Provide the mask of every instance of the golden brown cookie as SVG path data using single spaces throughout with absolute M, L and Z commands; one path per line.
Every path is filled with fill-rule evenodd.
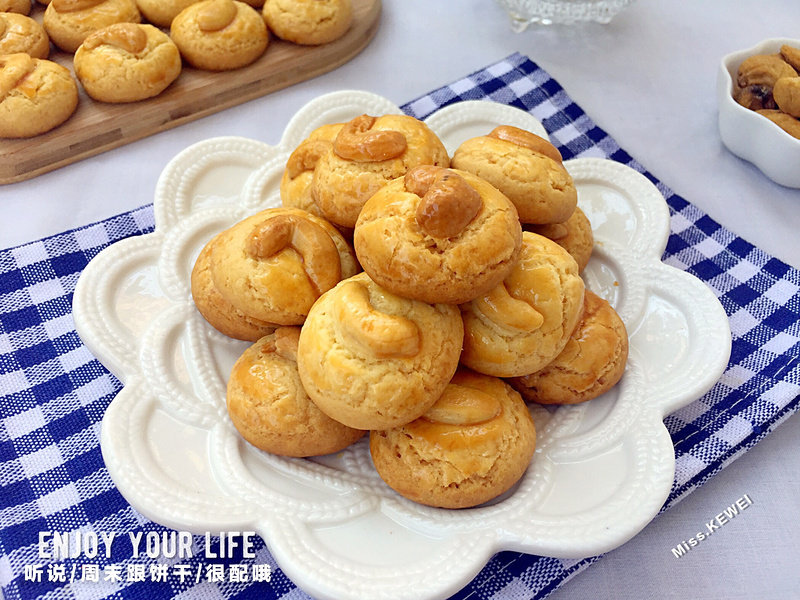
M 233 366 L 227 386 L 227 409 L 232 422 L 244 439 L 258 448 L 278 455 L 298 457 L 316 456 L 338 452 L 361 438 L 365 432 L 345 426 L 322 413 L 313 403 L 304 390 L 297 371 L 297 347 L 300 329 L 296 327 L 283 327 L 257 341 L 242 354 Z
M 279 38 L 302 45 L 317 45 L 331 42 L 343 36 L 352 24 L 353 16 L 351 0 L 265 0 L 263 4 L 262 14 L 269 28 Z
M 32 18 L 21 14 L 9 12 L 0 14 L 0 55 L 20 53 L 25 53 L 35 58 L 45 59 L 49 56 L 50 48 L 49 38 L 41 25 Z
M 204 0 L 194 3 L 183 10 L 173 19 L 170 29 L 170 35 L 185 59 L 196 68 L 213 71 L 232 70 L 251 64 L 264 53 L 268 45 L 269 38 L 266 26 L 262 17 L 253 7 L 237 0 Z
M 461 359 L 463 364 L 479 372 L 500 377 L 522 376 L 537 371 L 549 363 L 561 352 L 579 320 L 583 307 L 584 283 L 579 274 L 577 264 L 564 248 L 545 237 L 525 231 L 519 260 L 505 280 L 493 290 L 461 306 L 465 329 L 464 348 Z
M 366 272 L 380 285 L 396 294 L 431 303 L 439 302 L 457 304 L 468 301 L 498 285 L 513 268 L 521 243 L 521 229 L 515 208 L 506 197 L 485 181 L 469 173 L 440 167 L 423 166 L 413 168 L 404 176 L 385 185 L 364 206 L 353 233 L 357 256 Z
M 777 80 L 773 88 L 773 97 L 778 108 L 783 112 L 795 118 L 800 117 L 800 77 L 786 77 Z
M 530 132 L 512 126 L 499 126 L 487 135 L 466 140 L 455 151 L 451 162 L 453 167 L 473 173 L 486 180 L 506 195 L 517 208 L 521 222 L 538 224 L 559 223 L 566 221 L 577 206 L 577 193 L 572 178 L 563 166 L 560 153 L 550 142 Z
M 523 230 L 533 232 L 553 240 L 568 251 L 578 264 L 579 271 L 583 271 L 590 260 L 594 244 L 593 233 L 590 222 L 581 208 L 577 207 L 569 219 L 563 223 L 540 225 L 527 224 L 523 226 Z
M 536 438 L 534 423 L 521 396 L 500 379 L 460 369 L 437 402 L 421 417 L 406 425 L 388 430 L 372 431 L 370 435 L 370 449 L 373 462 L 381 478 L 402 496 L 426 505 L 448 508 L 464 508 L 479 505 L 495 498 L 510 489 L 523 475 L 534 454 Z
M 351 120 L 340 129 L 330 149 L 322 154 L 316 164 L 312 180 L 312 195 L 317 205 L 325 216 L 333 223 L 348 228 L 354 227 L 361 209 L 368 199 L 390 180 L 403 176 L 410 168 L 421 165 L 449 166 L 449 156 L 441 141 L 424 123 L 412 117 L 403 115 L 386 115 L 379 117 L 362 115 Z
M 320 157 L 332 147 L 333 142 L 343 125 L 342 123 L 322 125 L 310 133 L 308 137 L 296 147 L 288 159 L 280 184 L 280 193 L 282 206 L 306 210 L 320 217 L 324 217 L 322 211 L 317 207 L 311 192 L 311 185 L 315 167 Z
M 319 408 L 331 417 L 351 427 L 362 429 L 380 429 L 398 426 L 419 417 L 435 402 L 456 370 L 463 340 L 463 325 L 457 308 L 451 305 L 432 305 L 394 295 L 377 285 L 363 272 L 342 282 L 321 297 L 311 309 L 301 331 L 298 352 L 298 369 L 306 391 Z
M 138 8 L 146 20 L 155 25 L 168 28 L 171 24 L 173 19 L 185 8 L 200 0 L 136 0 Z
M 138 10 L 135 0 L 52 0 L 45 10 L 43 21 L 44 27 L 53 43 L 66 52 L 74 53 L 88 35 L 111 24 L 123 22 L 137 23 L 141 22 L 141 15 Z
M 793 137 L 800 139 L 800 120 L 779 110 L 769 110 L 766 109 L 755 111 L 759 114 L 770 120 Z
M 270 333 L 276 328 L 275 324 L 263 321 L 250 317 L 237 308 L 222 296 L 214 285 L 210 270 L 211 254 L 219 236 L 218 234 L 204 246 L 195 262 L 191 275 L 191 292 L 196 308 L 209 324 L 221 333 L 232 338 L 253 342 Z
M 625 326 L 618 314 L 608 302 L 586 289 L 582 317 L 560 354 L 549 364 L 537 372 L 510 380 L 511 385 L 528 401 L 543 404 L 576 404 L 598 397 L 616 385 L 624 373 L 628 352 L 628 338 Z
M 0 13 L 14 13 L 24 15 L 29 15 L 31 8 L 31 0 L 0 0 Z
M 68 69 L 52 61 L 34 58 L 24 53 L 0 55 L 0 137 L 11 138 L 29 138 L 51 130 L 65 121 L 73 114 L 78 104 L 78 88 Z
M 90 34 L 76 51 L 73 62 L 76 75 L 89 96 L 98 101 L 114 103 L 133 102 L 157 96 L 179 76 L 182 68 L 182 61 L 177 47 L 167 35 L 159 29 L 150 24 L 116 23 Z
M 222 233 L 212 249 L 210 270 L 214 285 L 223 297 L 246 315 L 261 321 L 286 325 L 301 324 L 312 305 L 322 293 L 331 288 L 342 279 L 352 276 L 359 270 L 353 251 L 336 228 L 326 221 L 299 209 L 275 208 L 268 209 L 241 221 Z

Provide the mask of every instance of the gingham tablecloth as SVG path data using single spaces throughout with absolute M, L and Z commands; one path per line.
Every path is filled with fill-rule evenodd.
M 100 425 L 105 409 L 122 386 L 84 346 L 75 331 L 71 313 L 72 294 L 79 275 L 88 262 L 108 244 L 153 230 L 152 205 L 101 222 L 0 252 L 0 538 L 0 592 L 8 600 L 42 597 L 88 599 L 111 598 L 170 598 L 185 592 L 193 598 L 247 598 L 295 600 L 308 598 L 281 573 L 261 540 L 256 541 L 256 558 L 204 559 L 201 552 L 185 562 L 192 577 L 157 566 L 164 560 L 134 558 L 127 534 L 169 531 L 134 512 L 114 486 L 104 466 L 99 445 Z M 676 476 L 665 511 L 763 438 L 798 408 L 800 397 L 800 273 L 727 230 L 658 181 L 590 120 L 553 78 L 524 55 L 516 54 L 404 105 L 403 110 L 421 119 L 443 106 L 465 99 L 490 99 L 525 109 L 541 120 L 565 158 L 595 156 L 612 158 L 645 173 L 663 193 L 671 210 L 671 234 L 663 261 L 698 276 L 716 293 L 729 316 L 734 338 L 729 368 L 707 395 L 664 419 L 674 440 L 677 463 Z M 599 559 L 563 560 L 502 551 L 454 598 L 543 598 L 573 574 Z M 39 531 L 119 532 L 110 557 L 49 560 L 39 557 Z

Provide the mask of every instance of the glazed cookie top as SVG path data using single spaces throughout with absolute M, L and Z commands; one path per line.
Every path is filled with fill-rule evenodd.
M 49 56 L 50 46 L 49 38 L 41 25 L 31 17 L 11 12 L 0 13 L 0 55 L 5 54 L 25 53 L 35 58 L 45 59 Z
M 462 363 L 479 372 L 500 377 L 522 376 L 541 369 L 556 357 L 562 350 L 579 319 L 583 308 L 584 283 L 579 274 L 577 264 L 564 248 L 545 237 L 525 231 L 519 260 L 502 283 L 485 294 L 461 306 L 465 325 L 465 340 Z
M 449 166 L 449 157 L 442 143 L 427 125 L 412 117 L 404 115 L 386 115 L 379 117 L 361 115 L 343 125 L 333 142 L 332 147 L 321 155 L 315 167 L 312 183 L 312 192 L 315 202 L 326 217 L 335 224 L 350 228 L 354 227 L 361 209 L 368 199 L 387 182 L 404 175 L 410 168 L 420 165 Z
M 572 178 L 563 166 L 560 153 L 549 141 L 530 132 L 511 126 L 499 126 L 487 135 L 464 141 L 455 152 L 452 159 L 452 167 L 471 172 L 487 180 L 505 194 L 516 205 L 522 223 L 559 223 L 567 220 L 577 205 L 577 192 Z
M 270 30 L 282 39 L 304 45 L 316 45 L 331 42 L 343 36 L 352 24 L 353 16 L 351 0 L 266 0 L 263 4 L 263 16 Z
M 539 225 L 529 224 L 523 225 L 523 230 L 533 232 L 553 240 L 568 251 L 578 264 L 579 271 L 583 271 L 587 265 L 592 255 L 594 244 L 593 233 L 589 219 L 580 207 L 576 208 L 568 220 L 562 223 Z
M 97 30 L 112 24 L 122 22 L 141 23 L 141 15 L 134 0 L 52 0 L 46 8 L 43 19 L 44 27 L 54 44 L 66 52 L 75 52 L 80 45 L 88 35 Z
M 521 477 L 533 456 L 536 434 L 532 419 L 521 397 L 507 384 L 499 379 L 460 369 L 435 404 L 416 420 L 399 428 L 371 433 L 370 448 L 376 468 L 384 481 L 403 496 L 426 505 L 450 508 L 463 508 L 487 502 L 506 491 Z
M 331 288 L 342 279 L 355 274 L 359 269 L 352 250 L 338 231 L 326 221 L 299 209 L 275 208 L 268 209 L 241 221 L 221 234 L 212 251 L 210 268 L 214 284 L 224 298 L 248 316 L 264 321 L 285 325 L 302 323 L 311 306 L 321 294 Z
M 364 272 L 342 282 L 321 297 L 313 306 L 301 331 L 298 355 L 298 366 L 303 383 L 312 400 L 329 416 L 352 427 L 363 429 L 381 429 L 406 423 L 418 417 L 434 403 L 456 370 L 463 340 L 463 326 L 457 307 L 442 304 L 431 305 L 395 295 L 378 286 Z
M 394 293 L 427 302 L 461 303 L 466 302 L 491 289 L 506 277 L 515 263 L 521 245 L 521 228 L 515 208 L 505 196 L 485 181 L 467 172 L 438 167 L 422 166 L 411 169 L 404 177 L 396 179 L 379 190 L 364 206 L 354 231 L 354 243 L 357 255 L 364 269 L 378 283 Z
M 242 354 L 233 366 L 227 385 L 227 406 L 229 415 L 236 428 L 245 439 L 258 448 L 278 455 L 299 457 L 314 456 L 340 451 L 364 435 L 364 431 L 349 428 L 328 417 L 316 407 L 305 392 L 297 371 L 297 347 L 300 329 L 296 327 L 281 327 L 257 341 Z

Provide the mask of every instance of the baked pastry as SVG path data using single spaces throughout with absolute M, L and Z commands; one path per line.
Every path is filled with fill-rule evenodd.
M 199 0 L 136 0 L 138 8 L 146 20 L 155 25 L 168 28 L 171 24 L 173 19 L 185 8 Z
M 523 226 L 523 230 L 539 234 L 554 241 L 567 250 L 576 261 L 581 272 L 585 269 L 591 257 L 594 244 L 593 232 L 590 221 L 580 207 L 576 207 L 572 215 L 564 223 L 560 223 L 543 225 L 527 224 Z
M 579 320 L 584 304 L 584 283 L 579 274 L 577 264 L 564 248 L 544 237 L 530 232 L 523 232 L 522 249 L 517 263 L 502 283 L 487 293 L 461 306 L 465 329 L 464 348 L 461 360 L 463 364 L 479 372 L 500 377 L 510 377 L 526 375 L 545 367 L 562 351 Z
M 354 227 L 361 208 L 372 195 L 389 181 L 402 176 L 411 168 L 420 165 L 449 166 L 449 156 L 441 141 L 423 122 L 407 115 L 386 115 L 379 117 L 361 115 L 346 123 L 339 131 L 330 149 L 322 154 L 316 164 L 312 181 L 312 192 L 315 202 L 327 219 L 335 224 L 350 228 Z
M 204 246 L 195 262 L 191 275 L 191 294 L 196 307 L 200 313 L 211 326 L 224 335 L 237 339 L 254 342 L 273 331 L 278 325 L 248 316 L 223 297 L 214 285 L 210 267 L 211 263 L 211 255 L 219 237 L 219 233 Z
M 528 401 L 543 404 L 576 404 L 596 398 L 609 390 L 618 383 L 624 372 L 628 354 L 628 337 L 624 323 L 611 305 L 593 292 L 586 290 L 582 317 L 569 338 L 564 348 L 554 360 L 542 369 L 532 374 L 511 379 L 509 383 Z
M 381 478 L 399 494 L 416 502 L 436 507 L 461 508 L 475 506 L 493 499 L 510 489 L 523 475 L 534 454 L 536 438 L 534 423 L 521 396 L 500 379 L 460 369 L 437 402 L 420 418 L 401 427 L 370 433 L 370 449 L 373 462 Z
M 331 42 L 343 36 L 352 24 L 353 16 L 351 0 L 263 0 L 263 17 L 271 31 L 280 38 L 300 45 L 317 45 Z
M 215 287 L 225 299 L 246 315 L 260 321 L 284 325 L 301 324 L 312 305 L 322 293 L 331 288 L 342 279 L 352 276 L 360 270 L 350 247 L 338 231 L 326 221 L 299 209 L 275 208 L 265 210 L 243 220 L 221 233 L 211 252 L 210 272 Z
M 11 138 L 26 138 L 35 136 L 50 130 L 67 120 L 76 110 L 78 103 L 78 87 L 68 69 L 52 61 L 34 58 L 24 53 L 0 55 L 0 137 Z
M 380 285 L 396 294 L 431 303 L 443 302 L 456 304 L 469 301 L 498 285 L 512 269 L 520 249 L 521 230 L 515 208 L 506 197 L 485 181 L 469 173 L 440 167 L 419 166 L 381 188 L 363 207 L 354 232 L 354 244 L 357 256 L 365 271 Z
M 43 25 L 53 43 L 62 50 L 66 52 L 74 53 L 88 35 L 111 24 L 123 22 L 140 23 L 142 19 L 134 0 L 52 0 L 46 8 L 43 19 Z
M 320 298 L 311 309 L 301 331 L 298 352 L 298 368 L 305 390 L 320 409 L 331 417 L 351 427 L 362 429 L 384 429 L 407 423 L 423 414 L 437 399 L 456 370 L 463 340 L 463 325 L 457 308 L 450 305 L 433 305 L 397 296 L 381 288 L 363 272 L 343 281 Z
M 278 455 L 298 457 L 316 456 L 338 452 L 361 438 L 366 432 L 345 426 L 322 413 L 309 398 L 302 385 L 297 370 L 297 347 L 300 329 L 296 327 L 281 327 L 246 349 L 233 366 L 227 386 L 227 409 L 232 422 L 243 438 L 256 447 Z
M 251 64 L 265 52 L 269 40 L 267 28 L 261 15 L 252 7 L 237 0 L 205 0 L 192 4 L 183 10 L 173 19 L 170 29 L 170 34 L 185 60 L 196 68 L 213 71 L 232 70 Z
M 333 142 L 343 125 L 342 123 L 323 125 L 312 131 L 306 139 L 298 145 L 289 157 L 280 182 L 280 193 L 282 206 L 298 208 L 308 211 L 323 218 L 323 213 L 317 206 L 311 192 L 311 185 L 315 167 L 320 157 L 332 147 Z
M 567 220 L 577 206 L 577 192 L 572 178 L 563 166 L 560 153 L 550 142 L 530 132 L 511 126 L 499 126 L 487 135 L 466 140 L 457 148 L 452 157 L 451 166 L 476 174 L 495 186 L 509 198 L 517 208 L 521 222 L 538 224 L 559 223 Z
M 90 34 L 76 51 L 73 62 L 76 75 L 89 96 L 98 101 L 114 103 L 133 102 L 157 96 L 179 76 L 182 68 L 182 61 L 177 47 L 167 35 L 151 24 L 116 23 Z
M 32 18 L 25 15 L 11 12 L 0 13 L 0 55 L 20 53 L 25 53 L 35 58 L 45 59 L 49 56 L 50 48 L 50 41 L 43 27 Z
M 0 0 L 0 12 L 6 12 L 24 15 L 29 15 L 31 8 L 31 0 Z

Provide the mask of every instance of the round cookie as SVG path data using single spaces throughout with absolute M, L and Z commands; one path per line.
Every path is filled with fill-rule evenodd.
M 204 246 L 195 262 L 191 275 L 191 292 L 196 308 L 209 324 L 221 333 L 232 338 L 253 342 L 270 333 L 276 328 L 275 324 L 259 320 L 248 316 L 234 306 L 222 296 L 214 285 L 210 270 L 211 254 L 219 236 L 218 234 Z
M 168 28 L 171 24 L 173 19 L 185 8 L 200 0 L 136 0 L 138 8 L 146 20 L 155 25 Z
M 507 384 L 499 379 L 460 369 L 437 402 L 421 417 L 406 425 L 388 430 L 370 432 L 370 449 L 373 462 L 381 478 L 402 496 L 426 505 L 447 508 L 467 508 L 490 501 L 508 490 L 522 477 L 534 454 L 536 438 L 534 423 L 522 398 Z
M 554 241 L 567 250 L 576 261 L 581 272 L 585 269 L 591 257 L 594 244 L 593 233 L 590 222 L 581 208 L 577 207 L 569 219 L 563 223 L 541 225 L 529 224 L 523 225 L 523 230 L 539 234 Z
M 451 166 L 473 173 L 485 179 L 506 195 L 517 207 L 521 222 L 541 224 L 560 223 L 567 220 L 577 206 L 577 192 L 572 178 L 563 166 L 560 153 L 550 142 L 530 132 L 512 126 L 499 126 L 487 135 L 466 140 L 457 148 L 452 157 Z
M 43 27 L 32 18 L 21 14 L 9 12 L 0 14 L 0 55 L 21 53 L 25 53 L 34 58 L 45 59 L 49 56 L 50 48 L 50 41 Z
M 76 51 L 73 64 L 76 75 L 89 96 L 98 101 L 114 103 L 133 102 L 157 96 L 179 76 L 182 66 L 180 54 L 176 46 L 164 32 L 150 24 L 116 23 L 90 34 Z
M 353 228 L 363 206 L 369 198 L 389 181 L 403 176 L 411 168 L 420 165 L 433 165 L 445 167 L 449 166 L 449 157 L 442 143 L 426 124 L 412 117 L 404 115 L 386 115 L 379 117 L 361 115 L 343 125 L 333 142 L 332 147 L 321 155 L 314 170 L 311 192 L 317 205 L 329 221 L 344 227 Z
M 257 448 L 282 456 L 303 457 L 324 455 L 340 451 L 361 438 L 365 432 L 345 426 L 322 413 L 310 399 L 304 390 L 297 371 L 297 347 L 300 329 L 296 327 L 283 327 L 259 340 L 245 351 L 234 364 L 227 385 L 227 407 L 229 416 L 242 437 Z
M 262 321 L 284 325 L 302 324 L 310 308 L 321 294 L 331 288 L 342 279 L 352 276 L 360 270 L 352 250 L 339 232 L 329 223 L 305 211 L 286 208 L 266 209 L 243 220 L 221 233 L 211 252 L 210 271 L 214 285 L 224 298 L 247 316 Z
M 31 6 L 31 0 L 0 0 L 0 13 L 6 13 L 4 12 L 26 15 L 30 14 Z
M 46 8 L 43 19 L 43 25 L 53 43 L 62 50 L 66 52 L 74 53 L 88 35 L 111 24 L 123 22 L 140 23 L 142 19 L 134 0 L 52 0 Z
M 461 359 L 463 364 L 481 373 L 501 377 L 512 377 L 530 374 L 546 366 L 562 351 L 580 318 L 584 300 L 584 283 L 579 274 L 577 264 L 564 248 L 544 237 L 530 232 L 524 232 L 519 260 L 502 283 L 486 294 L 461 307 L 465 330 L 464 348 Z
M 282 206 L 306 210 L 320 217 L 324 217 L 323 213 L 317 206 L 311 192 L 311 185 L 315 167 L 320 157 L 332 147 L 333 141 L 342 127 L 342 123 L 323 125 L 312 131 L 306 139 L 297 146 L 288 159 L 280 183 L 280 193 Z
M 0 137 L 11 138 L 29 138 L 51 130 L 65 121 L 73 114 L 78 104 L 78 87 L 68 69 L 52 61 L 34 58 L 24 53 L 0 56 Z
M 612 306 L 605 300 L 587 289 L 584 299 L 583 314 L 560 354 L 549 364 L 535 373 L 510 379 L 509 383 L 519 392 L 526 401 L 542 404 L 575 404 L 596 398 L 614 387 L 623 375 L 628 357 L 628 333 L 622 320 Z
M 298 370 L 306 391 L 319 408 L 332 418 L 357 429 L 383 429 L 402 425 L 420 416 L 436 401 L 456 370 L 462 345 L 463 327 L 457 307 L 442 304 L 432 305 L 397 296 L 381 288 L 363 272 L 342 282 L 321 296 L 311 309 L 301 331 L 298 352 Z
M 628 338 L 625 326 L 618 314 L 608 302 L 586 289 L 582 317 L 560 354 L 549 364 L 542 369 L 532 374 L 511 379 L 509 383 L 528 401 L 543 404 L 576 404 L 598 397 L 616 385 L 624 373 L 628 352 Z
M 517 258 L 521 243 L 521 229 L 515 208 L 505 196 L 485 181 L 469 173 L 440 167 L 422 166 L 410 170 L 406 175 L 385 185 L 364 206 L 354 232 L 356 254 L 364 269 L 377 283 L 396 294 L 431 303 L 463 303 L 491 290 L 509 274 Z
M 182 56 L 193 66 L 200 69 L 214 71 L 232 70 L 251 64 L 263 54 L 268 46 L 269 36 L 263 19 L 256 9 L 238 0 L 203 0 L 190 5 L 183 10 L 173 19 L 170 29 L 170 35 L 180 50 Z
M 279 38 L 301 45 L 317 45 L 331 42 L 343 36 L 352 24 L 353 16 L 351 0 L 264 0 L 262 13 L 268 27 Z

